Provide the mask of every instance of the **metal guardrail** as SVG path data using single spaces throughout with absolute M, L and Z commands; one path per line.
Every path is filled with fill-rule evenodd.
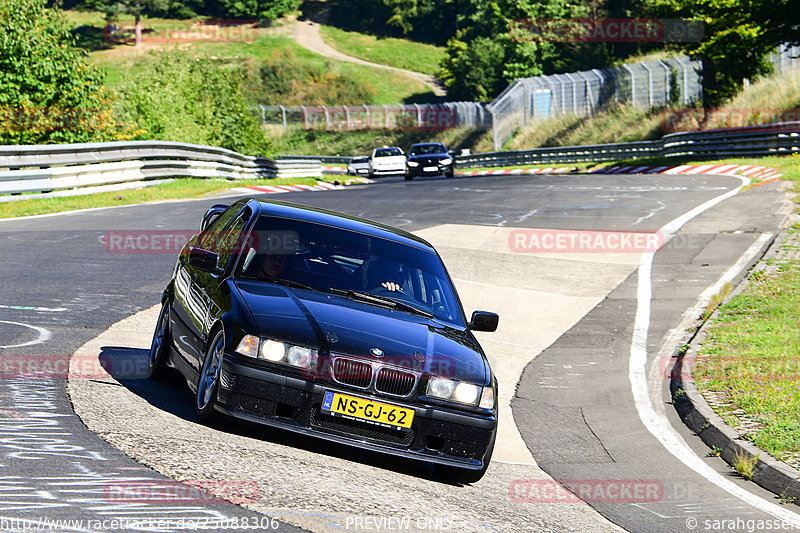
M 178 177 L 246 179 L 298 176 L 322 177 L 321 163 L 346 163 L 351 158 L 339 156 L 281 156 L 277 160 L 248 156 L 217 147 L 159 141 L 132 141 L 126 142 L 23 146 L 0 146 L 0 193 L 46 192 L 63 189 Z M 800 121 L 766 125 L 671 134 L 655 141 L 547 148 L 454 156 L 458 167 L 491 167 L 517 165 L 616 161 L 646 157 L 691 157 L 697 159 L 712 159 L 734 156 L 762 156 L 800 153 Z
M 648 157 L 690 157 L 698 159 L 714 159 L 733 156 L 755 156 L 786 155 L 800 152 L 800 122 L 787 122 L 777 124 L 670 134 L 659 140 L 623 143 L 531 149 L 527 150 L 482 153 L 455 157 L 456 165 L 460 167 L 475 167 L 479 168 L 518 165 L 615 161 Z
M 121 142 L 19 146 L 0 146 L 0 193 L 46 192 L 63 189 L 178 177 L 244 179 L 286 177 L 322 177 L 320 158 L 286 159 L 276 161 L 266 158 L 249 156 L 218 147 L 163 141 L 119 141 Z
M 304 161 L 318 161 L 322 163 L 333 164 L 348 164 L 353 156 L 306 156 L 302 155 L 298 156 L 292 155 L 281 155 L 277 157 L 277 162 L 280 164 L 285 161 L 291 160 Z

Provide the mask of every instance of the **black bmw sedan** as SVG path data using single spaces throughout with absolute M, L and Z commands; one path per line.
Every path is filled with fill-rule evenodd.
M 476 310 L 467 321 L 455 290 L 438 254 L 429 243 L 407 232 L 343 214 L 276 201 L 245 199 L 228 206 L 216 205 L 203 216 L 202 230 L 182 249 L 164 296 L 150 352 L 149 367 L 154 377 L 170 366 L 181 373 L 196 396 L 195 409 L 201 421 L 210 422 L 220 414 L 389 454 L 430 462 L 446 479 L 471 483 L 483 477 L 491 457 L 497 429 L 497 382 L 472 331 L 495 331 L 498 315 Z
M 447 177 L 453 177 L 454 173 L 453 158 L 442 143 L 419 143 L 411 146 L 409 150 L 406 162 L 405 177 L 406 180 L 412 180 L 415 176 L 436 175 L 444 174 Z

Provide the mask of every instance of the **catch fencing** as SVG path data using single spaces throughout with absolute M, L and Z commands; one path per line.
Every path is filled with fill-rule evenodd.
M 776 73 L 785 74 L 800 70 L 800 46 L 794 46 L 784 45 L 779 47 L 777 51 L 770 55 L 770 60 L 774 67 Z
M 702 98 L 701 63 L 683 56 L 662 60 L 628 64 L 617 67 L 562 74 L 516 79 L 489 106 L 493 116 L 492 132 L 495 151 L 499 149 L 518 129 L 532 122 L 562 115 L 586 116 L 594 114 L 612 104 L 625 103 L 638 108 L 662 107 L 672 104 L 690 105 Z
M 260 105 L 255 108 L 263 125 L 278 125 L 286 129 L 291 126 L 330 131 L 380 129 L 395 129 L 429 131 L 436 131 L 459 127 L 486 129 L 490 127 L 491 119 L 485 105 L 477 102 L 449 102 L 438 104 L 323 106 L 274 106 Z

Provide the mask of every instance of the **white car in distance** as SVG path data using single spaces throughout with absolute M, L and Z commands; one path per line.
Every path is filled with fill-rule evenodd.
M 401 148 L 384 146 L 384 147 L 375 149 L 370 157 L 369 168 L 369 177 L 380 175 L 401 175 L 405 173 L 406 156 Z

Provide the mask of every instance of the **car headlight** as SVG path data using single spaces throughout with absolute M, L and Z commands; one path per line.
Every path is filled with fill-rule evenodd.
M 409 167 L 418 167 L 419 165 L 419 163 L 414 161 L 408 161 L 407 163 Z
M 286 354 L 286 345 L 280 342 L 269 340 L 264 340 L 261 346 L 259 353 L 258 358 L 273 362 L 279 362 L 283 360 Z
M 316 364 L 318 354 L 317 350 L 285 343 L 268 339 L 263 339 L 250 335 L 245 335 L 236 348 L 236 352 L 245 356 L 275 363 L 279 363 L 301 368 L 308 368 Z
M 440 160 L 439 164 L 444 166 L 449 165 L 453 162 L 453 160 L 449 158 L 444 159 Z
M 430 397 L 457 403 L 474 406 L 478 405 L 482 408 L 486 409 L 490 409 L 494 407 L 494 395 L 491 386 L 483 387 L 469 383 L 438 377 L 431 377 L 428 382 L 426 395 Z

